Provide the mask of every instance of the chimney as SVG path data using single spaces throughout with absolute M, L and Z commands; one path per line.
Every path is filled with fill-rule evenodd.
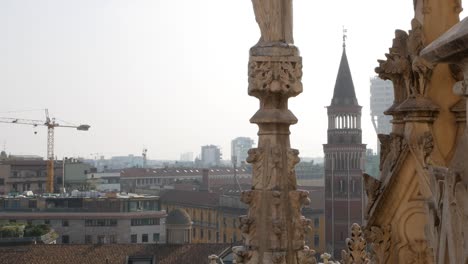
M 202 169 L 202 183 L 200 187 L 200 191 L 209 191 L 210 188 L 209 183 L 209 169 Z

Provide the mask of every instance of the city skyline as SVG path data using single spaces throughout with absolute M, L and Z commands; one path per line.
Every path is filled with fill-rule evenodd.
M 241 135 L 256 140 L 257 126 L 248 121 L 257 109 L 257 101 L 247 95 L 247 50 L 257 42 L 259 36 L 250 1 L 223 2 L 212 0 L 202 2 L 192 1 L 60 1 L 56 0 L 32 1 L 7 1 L 0 2 L 0 57 L 0 85 L 4 91 L 4 103 L 0 108 L 0 116 L 39 119 L 45 118 L 42 111 L 15 113 L 8 112 L 29 109 L 49 108 L 51 116 L 77 124 L 84 123 L 92 126 L 88 132 L 56 128 L 55 153 L 57 157 L 72 156 L 94 157 L 96 152 L 107 157 L 140 153 L 143 148 L 148 148 L 148 157 L 175 160 L 184 152 L 199 153 L 200 146 L 211 144 L 220 146 L 223 153 L 229 154 L 231 140 Z M 370 120 L 369 103 L 369 88 L 377 58 L 383 58 L 391 44 L 395 28 L 410 29 L 411 2 L 400 0 L 386 6 L 377 1 L 361 1 L 362 8 L 375 10 L 358 16 L 348 12 L 356 4 L 345 1 L 313 3 L 303 0 L 294 2 L 295 43 L 300 47 L 304 62 L 304 94 L 291 100 L 290 108 L 300 122 L 291 128 L 291 144 L 305 157 L 322 156 L 322 144 L 326 136 L 327 117 L 325 107 L 332 95 L 342 42 L 343 24 L 348 31 L 347 52 L 358 99 L 364 107 L 362 116 L 363 142 L 376 151 L 376 137 Z M 7 153 L 46 155 L 46 129 L 0 124 L 1 131 L 0 144 L 5 145 Z M 399 13 L 398 23 L 394 22 L 394 13 Z M 369 46 L 362 46 L 364 38 Z

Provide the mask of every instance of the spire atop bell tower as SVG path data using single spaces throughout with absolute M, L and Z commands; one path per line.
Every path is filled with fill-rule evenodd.
M 340 63 L 337 76 L 332 100 L 330 106 L 353 106 L 360 107 L 357 100 L 356 96 L 353 82 L 349 65 L 346 53 L 346 49 L 347 29 L 343 27 L 343 49 Z

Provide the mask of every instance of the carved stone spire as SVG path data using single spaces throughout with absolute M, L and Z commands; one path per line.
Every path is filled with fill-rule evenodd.
M 312 222 L 301 215 L 301 207 L 309 203 L 308 192 L 297 190 L 296 177 L 294 167 L 299 161 L 298 155 L 300 151 L 290 148 L 289 126 L 296 123 L 297 119 L 288 108 L 288 99 L 302 93 L 302 60 L 297 49 L 292 43 L 292 0 L 280 1 L 263 1 L 253 0 L 254 11 L 262 34 L 260 43 L 251 48 L 248 69 L 248 94 L 260 99 L 260 108 L 249 121 L 259 126 L 259 133 L 258 148 L 250 149 L 247 161 L 253 165 L 253 175 L 252 190 L 242 193 L 241 200 L 249 206 L 248 215 L 240 217 L 244 246 L 233 248 L 236 264 L 244 263 L 255 264 L 263 263 L 286 264 L 298 264 L 315 263 L 314 251 L 305 246 L 304 239 L 305 231 Z

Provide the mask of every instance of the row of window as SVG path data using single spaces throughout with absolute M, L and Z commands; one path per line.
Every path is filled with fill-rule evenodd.
M 97 244 L 101 244 L 112 243 L 112 244 L 117 243 L 117 240 L 115 235 L 107 235 L 109 236 L 101 235 L 97 235 L 96 238 L 96 242 Z M 94 240 L 92 235 L 85 235 L 85 244 L 93 244 Z M 68 244 L 70 243 L 70 239 L 69 235 L 64 235 L 60 238 L 62 239 L 62 244 Z
M 160 241 L 160 234 L 158 233 L 153 233 L 152 240 L 152 242 L 156 243 Z M 142 234 L 141 237 L 141 242 L 144 243 L 148 243 L 149 241 L 149 235 L 147 234 Z M 138 234 L 132 234 L 131 237 L 131 243 L 138 243 Z
M 192 238 L 195 239 L 199 238 L 197 239 L 203 240 L 205 237 L 205 230 L 200 228 L 200 229 L 193 228 L 192 231 Z M 225 234 L 223 234 L 223 243 L 233 242 L 237 242 L 237 233 L 235 232 L 233 232 L 233 236 L 231 240 L 232 241 L 227 241 L 227 235 Z M 207 240 L 210 241 L 212 240 L 212 230 L 207 230 Z M 219 237 L 219 233 L 215 231 L 214 232 L 216 236 L 216 242 L 218 242 L 220 238 Z
M 115 219 L 86 219 L 85 222 L 85 226 L 98 226 L 96 227 L 103 226 L 117 226 L 117 220 Z
M 158 218 L 146 218 L 142 219 L 132 219 L 131 222 L 131 226 L 137 226 L 154 225 L 159 225 L 160 223 L 160 219 Z
M 167 179 L 153 178 L 148 178 L 146 179 L 137 179 L 136 182 L 137 185 L 142 185 L 159 184 L 167 184 L 171 183 L 171 179 Z
M 107 235 L 109 236 L 101 235 L 97 235 L 95 240 L 94 239 L 93 235 L 85 235 L 85 244 L 92 244 L 96 241 L 97 244 L 104 244 L 109 243 L 113 244 L 118 242 L 115 235 Z M 61 240 L 62 240 L 62 244 L 69 244 L 70 242 L 70 236 L 68 235 L 62 235 Z M 152 238 L 152 242 L 157 243 L 160 241 L 160 234 L 158 233 L 153 233 Z M 142 234 L 141 237 L 141 242 L 144 243 L 148 243 L 149 241 L 149 235 L 147 234 Z M 131 237 L 131 243 L 138 243 L 138 235 L 136 234 L 132 234 Z

